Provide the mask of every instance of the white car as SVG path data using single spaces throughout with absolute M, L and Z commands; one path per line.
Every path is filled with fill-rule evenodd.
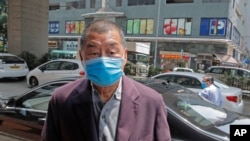
M 176 72 L 194 72 L 193 69 L 189 68 L 181 67 L 177 67 L 173 68 L 173 71 Z
M 55 60 L 52 60 L 45 63 L 35 68 L 29 72 L 26 78 L 27 84 L 30 87 L 34 87 L 44 83 L 47 82 L 54 80 L 59 79 L 66 77 L 83 76 L 85 75 L 84 69 L 82 64 L 80 60 L 78 59 L 59 59 Z
M 152 77 L 153 78 L 157 79 L 161 79 L 176 83 L 186 87 L 192 91 L 196 92 L 198 94 L 202 89 L 201 82 L 202 84 L 202 78 L 204 75 L 204 74 L 192 72 L 169 72 L 165 73 L 162 73 Z M 231 87 L 225 84 L 219 80 L 215 78 L 214 79 L 214 85 L 221 89 L 222 94 L 222 98 L 223 102 L 222 107 L 223 107 L 229 110 L 240 113 L 243 113 L 244 106 L 244 102 L 242 98 L 242 90 L 238 88 L 234 87 Z
M 0 53 L 0 78 L 16 78 L 25 79 L 25 78 L 29 71 L 29 69 L 25 60 L 13 54 L 7 53 Z

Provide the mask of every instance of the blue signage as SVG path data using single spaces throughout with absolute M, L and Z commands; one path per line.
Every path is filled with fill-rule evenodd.
M 225 18 L 201 18 L 200 31 L 200 35 L 203 36 L 226 36 L 227 23 L 227 19 Z
M 225 35 L 226 27 L 227 23 L 226 25 L 226 20 L 224 19 L 211 19 L 210 22 L 210 26 L 209 35 L 220 35 L 224 36 Z
M 49 21 L 48 29 L 48 33 L 51 34 L 59 34 L 59 21 Z

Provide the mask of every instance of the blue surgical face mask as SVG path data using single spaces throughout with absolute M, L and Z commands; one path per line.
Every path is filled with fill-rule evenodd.
M 205 89 L 207 87 L 205 82 L 203 82 L 201 83 L 202 89 Z
M 95 84 L 99 86 L 104 87 L 110 86 L 116 83 L 121 77 L 124 74 L 122 69 L 123 61 L 124 61 L 123 58 L 119 58 L 103 57 L 100 57 L 89 60 L 83 61 L 83 65 L 85 69 L 86 75 L 86 77 L 90 80 Z

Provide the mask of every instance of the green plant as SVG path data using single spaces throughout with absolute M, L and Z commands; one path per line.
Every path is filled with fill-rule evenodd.
M 158 67 L 155 68 L 152 66 L 149 67 L 148 77 L 150 77 L 160 73 L 163 71 L 161 68 L 156 68 Z
M 48 61 L 49 61 L 50 55 L 49 53 L 46 53 L 43 55 L 42 56 L 39 60 L 39 65 L 44 63 Z
M 17 55 L 22 58 L 26 61 L 27 64 L 29 69 L 31 70 L 35 68 L 35 67 L 39 65 L 38 60 L 38 58 L 33 54 L 27 51 L 23 51 L 23 53 L 22 51 L 20 55 Z

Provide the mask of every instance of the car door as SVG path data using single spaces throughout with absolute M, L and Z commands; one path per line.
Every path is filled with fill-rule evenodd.
M 0 132 L 8 133 L 8 134 L 17 136 L 22 138 L 27 139 L 34 141 L 37 141 L 41 140 L 40 136 L 43 125 L 44 124 L 48 106 L 48 103 L 55 88 L 57 88 L 67 83 L 66 81 L 64 82 L 53 83 L 46 85 L 42 86 L 30 91 L 22 96 L 14 99 L 9 100 L 1 109 L 0 107 Z
M 57 73 L 58 75 L 59 71 L 59 68 L 62 61 L 54 61 L 43 65 L 44 66 L 39 67 L 39 68 L 41 72 L 37 74 L 37 77 L 39 81 L 39 84 L 42 84 L 49 81 L 58 79 Z

